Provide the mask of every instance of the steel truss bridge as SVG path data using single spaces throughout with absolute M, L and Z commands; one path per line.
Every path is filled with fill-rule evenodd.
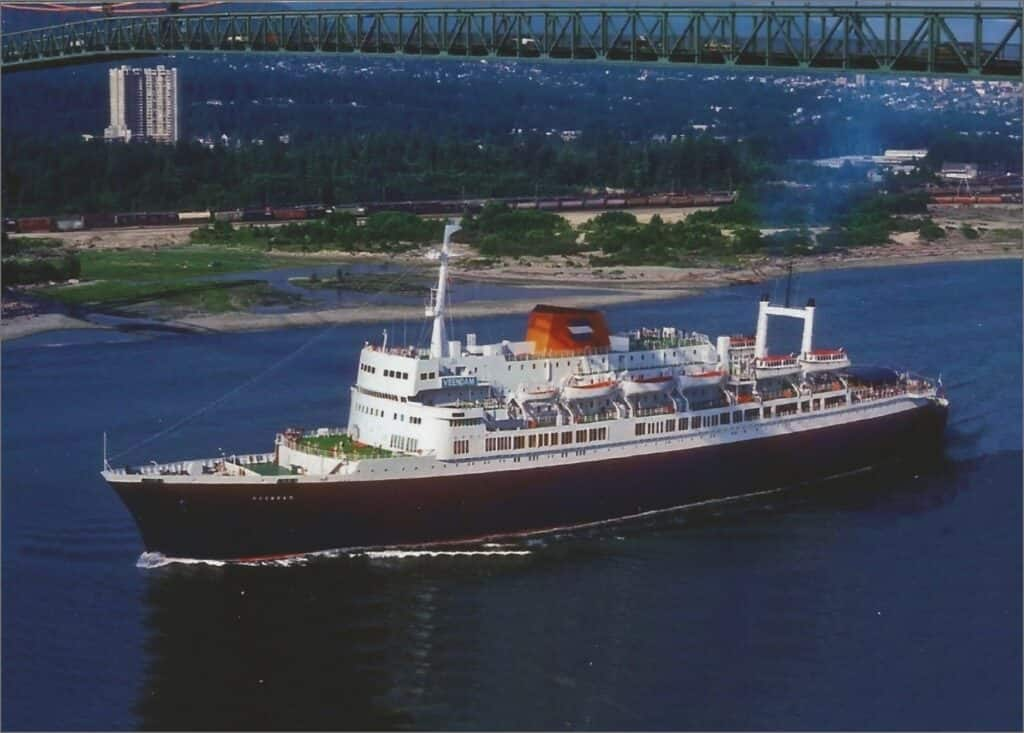
M 1022 80 L 1022 7 L 985 7 L 980 3 L 961 7 L 762 5 L 655 7 L 484 7 L 439 9 L 360 7 L 294 12 L 173 13 L 141 16 L 106 17 L 5 34 L 1 40 L 0 71 L 11 72 L 65 64 L 105 61 L 136 56 L 203 53 L 289 53 L 331 55 L 354 54 L 438 58 L 550 59 L 732 68 L 738 70 L 775 69 L 795 71 L 824 70 L 872 73 L 927 74 Z

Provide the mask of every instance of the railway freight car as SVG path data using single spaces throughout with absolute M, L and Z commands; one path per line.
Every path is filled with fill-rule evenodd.
M 178 212 L 178 219 L 179 223 L 205 223 L 211 221 L 211 212 L 208 210 L 204 211 L 188 211 Z
M 270 221 L 274 219 L 273 212 L 268 208 L 250 208 L 242 211 L 240 220 L 248 222 L 259 221 Z
M 64 216 L 53 218 L 53 230 L 60 232 L 77 231 L 85 228 L 84 216 L 78 215 L 73 216 Z
M 286 207 L 284 208 L 273 208 L 272 210 L 273 216 L 275 220 L 304 220 L 308 218 L 306 209 L 301 207 Z
M 51 219 L 48 217 L 22 217 L 17 220 L 17 231 L 20 233 L 47 232 L 51 231 Z
M 144 216 L 146 225 L 150 226 L 171 225 L 179 223 L 178 212 L 147 212 Z
M 114 215 L 114 224 L 119 227 L 130 226 L 140 226 L 144 224 L 144 217 L 142 214 L 134 213 L 118 213 Z
M 108 213 L 83 214 L 84 226 L 87 229 L 94 229 L 111 228 L 115 226 L 115 215 Z

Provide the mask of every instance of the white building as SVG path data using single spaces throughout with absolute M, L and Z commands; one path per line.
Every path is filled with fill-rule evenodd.
M 943 164 L 939 176 L 945 180 L 968 181 L 976 179 L 978 174 L 978 165 L 973 163 L 949 162 Z
M 124 66 L 109 70 L 109 99 L 110 123 L 104 132 L 104 139 L 109 140 L 129 141 L 134 138 L 164 143 L 176 143 L 179 138 L 179 102 L 177 69 L 160 66 L 142 69 Z
M 888 162 L 896 163 L 915 162 L 913 161 L 923 160 L 928 156 L 928 149 L 886 149 L 883 154 L 883 158 L 888 159 Z

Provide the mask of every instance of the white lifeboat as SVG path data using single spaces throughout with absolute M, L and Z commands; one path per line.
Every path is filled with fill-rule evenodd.
M 562 395 L 565 399 L 572 400 L 603 398 L 611 395 L 619 388 L 619 382 L 614 377 L 608 376 L 582 377 L 575 374 L 569 378 L 562 389 Z
M 621 381 L 620 386 L 624 396 L 634 396 L 664 392 L 671 390 L 674 385 L 675 378 L 671 375 L 636 375 L 628 376 Z
M 677 383 L 680 390 L 696 387 L 700 387 L 717 385 L 723 382 L 727 375 L 726 371 L 717 367 L 716 365 L 708 364 L 701 365 L 699 364 L 686 367 L 685 371 L 677 377 Z
M 786 376 L 800 373 L 802 367 L 795 354 L 789 355 L 768 355 L 761 357 L 755 359 L 755 371 L 757 379 L 763 379 L 775 377 Z
M 802 353 L 798 359 L 805 372 L 811 372 L 824 371 L 845 368 L 852 364 L 844 348 L 818 349 Z
M 536 384 L 530 385 L 522 384 L 516 389 L 514 397 L 521 405 L 527 402 L 549 400 L 557 396 L 559 390 L 556 386 L 548 384 Z

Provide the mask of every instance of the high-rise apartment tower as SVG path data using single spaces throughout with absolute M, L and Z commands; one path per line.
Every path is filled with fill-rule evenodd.
M 134 138 L 174 144 L 179 138 L 178 87 L 177 69 L 160 66 L 153 68 L 131 68 L 127 66 L 109 69 L 109 97 L 110 123 L 104 133 L 104 139 L 128 141 Z

